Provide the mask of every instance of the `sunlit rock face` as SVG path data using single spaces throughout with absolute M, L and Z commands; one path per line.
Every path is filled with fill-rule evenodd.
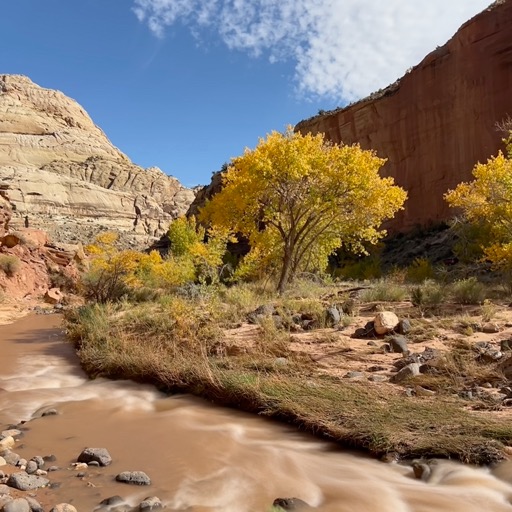
M 26 77 L 17 75 L 0 75 L 0 189 L 7 192 L 14 209 L 11 225 L 15 227 L 30 226 L 44 229 L 61 240 L 70 242 L 87 241 L 99 230 L 117 230 L 134 244 L 144 244 L 149 238 L 161 235 L 175 216 L 185 213 L 194 196 L 192 191 L 182 186 L 176 178 L 168 176 L 157 168 L 144 169 L 132 163 L 129 158 L 113 145 L 80 105 L 60 92 L 39 87 Z
M 302 132 L 324 133 L 329 140 L 348 144 L 359 143 L 362 147 L 376 150 L 377 154 L 388 159 L 381 174 L 394 177 L 397 183 L 408 191 L 409 198 L 403 211 L 388 225 L 391 230 L 405 231 L 417 226 L 445 220 L 454 215 L 443 199 L 444 193 L 461 182 L 473 179 L 471 172 L 476 162 L 483 162 L 503 148 L 502 140 L 504 133 L 496 129 L 496 123 L 502 121 L 512 114 L 512 0 L 501 0 L 463 25 L 451 40 L 428 55 L 401 79 L 386 89 L 344 109 L 325 113 L 299 123 L 296 128 Z

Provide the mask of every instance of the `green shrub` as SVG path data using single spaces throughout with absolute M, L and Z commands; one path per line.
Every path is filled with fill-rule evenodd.
M 408 294 L 407 290 L 402 286 L 390 282 L 386 280 L 381 280 L 373 287 L 362 291 L 360 295 L 360 300 L 363 302 L 374 302 L 378 301 L 387 302 L 400 302 L 405 300 Z
M 422 313 L 433 311 L 436 311 L 444 301 L 446 297 L 445 287 L 442 285 L 433 281 L 427 280 L 422 284 L 412 289 L 411 294 L 411 300 L 414 306 L 418 307 Z
M 474 277 L 468 278 L 457 281 L 451 285 L 451 294 L 454 301 L 461 304 L 482 304 L 486 296 L 486 287 Z
M 0 268 L 7 276 L 11 277 L 19 271 L 21 263 L 19 259 L 14 255 L 0 254 Z
M 415 258 L 411 265 L 407 269 L 407 280 L 414 283 L 422 283 L 434 277 L 434 270 L 432 265 L 430 261 L 426 258 Z

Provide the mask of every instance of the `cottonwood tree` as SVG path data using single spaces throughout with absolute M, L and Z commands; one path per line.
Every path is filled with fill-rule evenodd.
M 248 258 L 277 261 L 279 273 L 278 290 L 280 294 L 299 272 L 311 269 L 325 269 L 328 257 L 335 249 L 343 245 L 355 251 L 364 251 L 362 242 L 375 243 L 386 233 L 380 227 L 383 221 L 392 217 L 402 206 L 406 198 L 406 191 L 394 185 L 393 178 L 381 178 L 378 171 L 385 162 L 371 151 L 363 150 L 357 145 L 336 145 L 325 140 L 322 134 L 315 135 L 295 133 L 290 126 L 285 133 L 272 132 L 252 150 L 246 149 L 243 155 L 233 159 L 223 176 L 223 189 L 210 200 L 200 212 L 200 220 L 245 236 L 249 239 L 251 249 Z
M 490 260 L 496 268 L 512 271 L 512 133 L 504 141 L 506 145 L 506 155 L 501 151 L 485 163 L 478 163 L 473 170 L 474 181 L 460 184 L 453 190 L 448 191 L 444 196 L 450 206 L 462 209 L 464 217 L 470 224 L 477 227 L 476 232 L 481 234 L 479 238 L 486 259 Z

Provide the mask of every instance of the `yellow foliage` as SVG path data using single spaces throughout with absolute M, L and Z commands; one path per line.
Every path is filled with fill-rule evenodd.
M 254 150 L 246 149 L 242 156 L 234 158 L 223 176 L 223 188 L 201 211 L 201 219 L 233 233 L 241 233 L 248 237 L 252 250 L 263 256 L 263 263 L 269 254 L 275 255 L 280 272 L 279 291 L 283 291 L 285 285 L 300 271 L 325 269 L 328 256 L 342 244 L 355 251 L 364 252 L 362 242 L 375 243 L 386 233 L 378 228 L 384 220 L 390 218 L 401 208 L 406 198 L 406 192 L 394 185 L 392 178 L 381 178 L 378 171 L 385 161 L 379 158 L 371 151 L 362 150 L 358 145 L 347 146 L 328 143 L 321 134 L 316 135 L 295 133 L 290 126 L 286 133 L 271 132 Z
M 490 260 L 495 267 L 512 269 L 512 136 L 505 140 L 508 153 L 506 157 L 501 151 L 485 163 L 476 165 L 473 171 L 474 181 L 460 184 L 453 190 L 448 191 L 445 198 L 451 207 L 461 208 L 466 219 L 472 224 L 481 226 L 486 232 L 489 239 L 483 248 L 486 259 Z
M 94 244 L 89 245 L 86 249 L 91 258 L 89 270 L 82 280 L 86 295 L 100 302 L 118 299 L 131 290 L 143 287 L 160 288 L 168 288 L 181 285 L 194 280 L 196 276 L 196 268 L 190 256 L 172 256 L 164 260 L 157 251 L 152 251 L 148 254 L 132 250 L 120 250 L 116 248 L 117 235 L 110 233 L 105 233 L 97 237 Z
M 183 276 L 190 276 L 190 269 L 195 269 L 196 278 L 200 281 L 216 281 L 218 270 L 222 265 L 227 243 L 230 239 L 228 230 L 221 227 L 213 227 L 206 232 L 204 228 L 196 224 L 195 218 L 181 217 L 172 222 L 168 234 L 171 244 L 171 252 L 175 262 L 183 266 Z M 179 275 L 178 269 L 174 269 Z

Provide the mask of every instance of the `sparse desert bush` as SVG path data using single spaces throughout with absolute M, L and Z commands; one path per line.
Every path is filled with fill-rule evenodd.
M 482 316 L 482 321 L 485 322 L 489 322 L 494 318 L 498 311 L 498 309 L 497 305 L 492 302 L 491 300 L 487 299 L 485 299 L 482 304 L 480 312 Z
M 407 269 L 407 280 L 413 283 L 422 283 L 428 280 L 433 279 L 434 275 L 434 269 L 430 261 L 426 258 L 415 258 L 411 265 Z
M 453 283 L 450 288 L 451 295 L 454 301 L 461 304 L 482 304 L 486 296 L 487 291 L 484 284 L 480 282 L 474 277 L 460 280 Z
M 400 302 L 405 300 L 408 296 L 408 292 L 406 288 L 398 284 L 395 284 L 387 280 L 380 280 L 373 287 L 363 290 L 360 295 L 360 300 L 363 302 L 374 302 L 378 301 L 383 302 Z
M 444 286 L 434 281 L 426 281 L 422 284 L 411 289 L 411 300 L 414 306 L 418 307 L 421 313 L 434 312 L 438 310 L 446 298 L 446 294 Z
M 12 255 L 4 254 L 0 254 L 0 268 L 7 276 L 11 277 L 17 273 L 20 268 L 21 262 L 16 256 Z

